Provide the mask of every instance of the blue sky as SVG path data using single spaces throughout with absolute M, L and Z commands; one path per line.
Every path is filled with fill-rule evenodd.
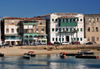
M 13 17 L 31 17 L 38 16 L 42 15 L 56 12 L 59 13 L 76 13 L 91 14 L 100 14 L 100 0 L 0 0 L 0 17 L 6 16 Z

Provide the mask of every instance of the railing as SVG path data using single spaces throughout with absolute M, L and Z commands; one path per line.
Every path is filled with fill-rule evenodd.
M 64 30 L 66 31 L 59 31 L 59 33 L 74 33 L 78 31 L 76 30 L 68 31 Z
M 61 21 L 60 26 L 67 26 L 65 27 L 70 26 L 77 26 L 77 22 L 68 23 L 66 22 L 67 23 L 62 23 Z

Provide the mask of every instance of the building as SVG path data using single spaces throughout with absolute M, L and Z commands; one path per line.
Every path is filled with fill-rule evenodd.
M 84 27 L 85 25 L 85 37 L 87 40 L 87 42 L 91 42 L 95 43 L 100 44 L 100 27 L 99 29 L 100 25 L 100 14 L 86 14 L 84 17 L 85 23 Z
M 22 42 L 22 39 L 20 35 L 19 34 L 19 28 L 18 24 L 22 19 L 21 18 L 9 17 L 4 17 L 2 20 L 1 24 L 2 26 L 2 39 L 5 44 L 6 44 L 14 45 L 14 43 L 18 44 L 21 40 Z
M 34 17 L 34 18 L 24 18 L 24 20 L 23 21 L 21 21 L 21 23 L 20 23 L 20 33 L 22 36 L 23 37 L 23 44 L 27 43 L 29 44 L 34 42 L 38 42 L 39 44 L 47 44 L 47 35 L 46 35 L 46 20 L 44 20 L 43 18 L 40 18 L 40 17 Z M 21 33 L 22 33 L 22 34 Z
M 42 18 L 37 17 L 39 18 L 26 18 L 12 17 L 6 17 L 2 19 L 2 24 L 1 22 L 2 26 L 2 32 L 3 36 L 2 34 L 2 40 L 3 40 L 5 44 L 9 44 L 14 45 L 15 43 L 18 44 L 21 42 L 22 43 L 23 41 L 24 44 L 27 43 L 29 44 L 33 42 L 39 42 L 41 45 L 41 43 L 45 43 L 46 45 L 47 41 L 46 28 L 46 21 Z
M 45 19 L 46 19 L 47 23 L 46 21 L 47 30 L 48 38 L 48 42 L 49 42 L 53 43 L 57 41 L 57 42 L 61 42 L 61 43 L 66 41 L 70 43 L 70 42 L 75 41 L 80 41 L 81 45 L 82 44 L 85 42 L 84 39 L 84 15 L 83 14 L 73 13 L 51 13 L 53 14 L 49 14 L 41 16 L 42 17 Z

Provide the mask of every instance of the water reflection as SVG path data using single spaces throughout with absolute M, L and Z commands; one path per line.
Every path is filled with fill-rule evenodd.
M 70 56 L 66 56 L 66 58 L 65 59 L 61 59 L 59 54 L 50 54 L 52 55 L 49 54 L 47 55 L 37 55 L 37 56 L 33 58 L 28 60 L 24 59 L 20 56 L 14 56 L 4 57 L 2 58 L 1 56 L 0 61 L 0 69 L 42 69 L 40 68 L 45 69 L 78 69 L 93 68 L 100 68 L 100 59 L 76 59 L 73 55 L 72 57 Z M 97 54 L 94 55 L 100 55 L 98 52 Z

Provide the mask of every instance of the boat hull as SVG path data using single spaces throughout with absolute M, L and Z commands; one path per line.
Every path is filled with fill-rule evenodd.
M 4 54 L 0 54 L 0 57 L 4 57 Z
M 76 56 L 76 58 L 85 58 L 94 59 L 98 59 L 100 57 L 98 56 Z
M 66 56 L 77 56 L 75 55 L 81 56 L 83 54 L 66 54 Z

